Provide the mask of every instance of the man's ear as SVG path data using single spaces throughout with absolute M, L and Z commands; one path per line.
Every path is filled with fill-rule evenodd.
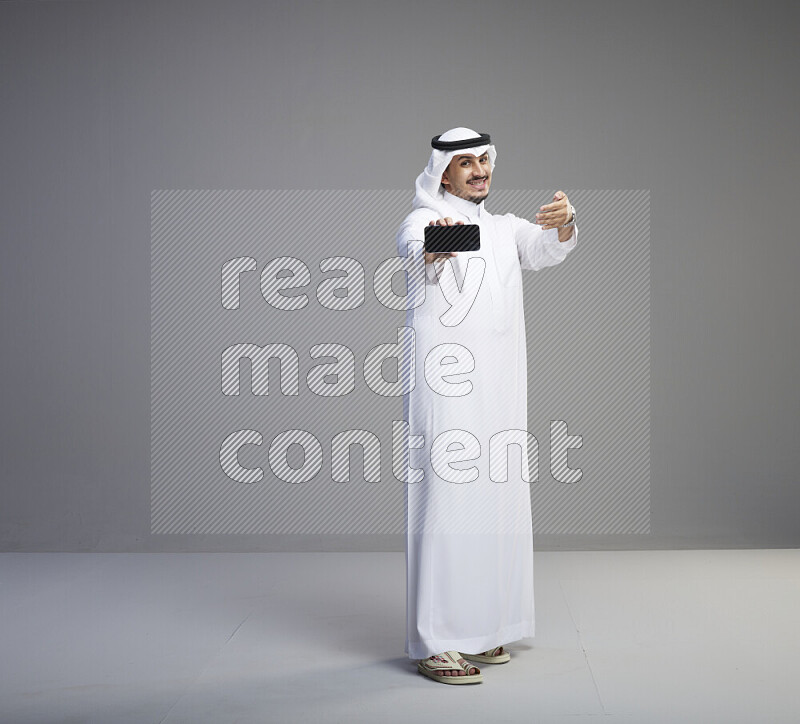
M 446 188 L 450 186 L 449 178 L 448 177 L 447 170 L 445 170 L 442 175 L 441 180 L 441 184 L 445 186 Z

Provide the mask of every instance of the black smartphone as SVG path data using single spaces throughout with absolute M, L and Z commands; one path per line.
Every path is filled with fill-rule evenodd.
M 480 227 L 476 224 L 461 224 L 449 226 L 425 226 L 425 233 L 424 246 L 426 252 L 445 252 L 476 251 L 480 250 Z

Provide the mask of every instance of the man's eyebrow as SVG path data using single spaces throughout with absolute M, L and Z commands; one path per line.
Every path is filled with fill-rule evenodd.
M 459 160 L 464 159 L 469 159 L 475 157 L 472 153 L 468 155 L 462 155 L 458 157 Z M 488 153 L 485 153 L 478 156 L 475 158 L 482 158 L 488 155 Z

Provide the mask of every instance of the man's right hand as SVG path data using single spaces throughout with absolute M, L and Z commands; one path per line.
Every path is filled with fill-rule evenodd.
M 456 256 L 458 252 L 425 252 L 424 255 L 426 264 L 431 263 L 438 259 L 446 258 Z M 452 218 L 446 217 L 433 221 L 435 220 L 430 221 L 428 225 L 431 226 L 437 225 L 441 226 L 464 225 L 463 221 L 453 222 Z

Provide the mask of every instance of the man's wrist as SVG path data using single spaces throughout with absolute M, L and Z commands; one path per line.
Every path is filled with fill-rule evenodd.
M 557 230 L 558 240 L 562 243 L 568 242 L 573 236 L 575 232 L 575 227 L 571 225 L 569 226 L 559 227 Z
M 560 227 L 558 227 L 559 229 L 574 226 L 576 222 L 576 215 L 574 206 L 570 205 L 571 214 L 566 223 Z

